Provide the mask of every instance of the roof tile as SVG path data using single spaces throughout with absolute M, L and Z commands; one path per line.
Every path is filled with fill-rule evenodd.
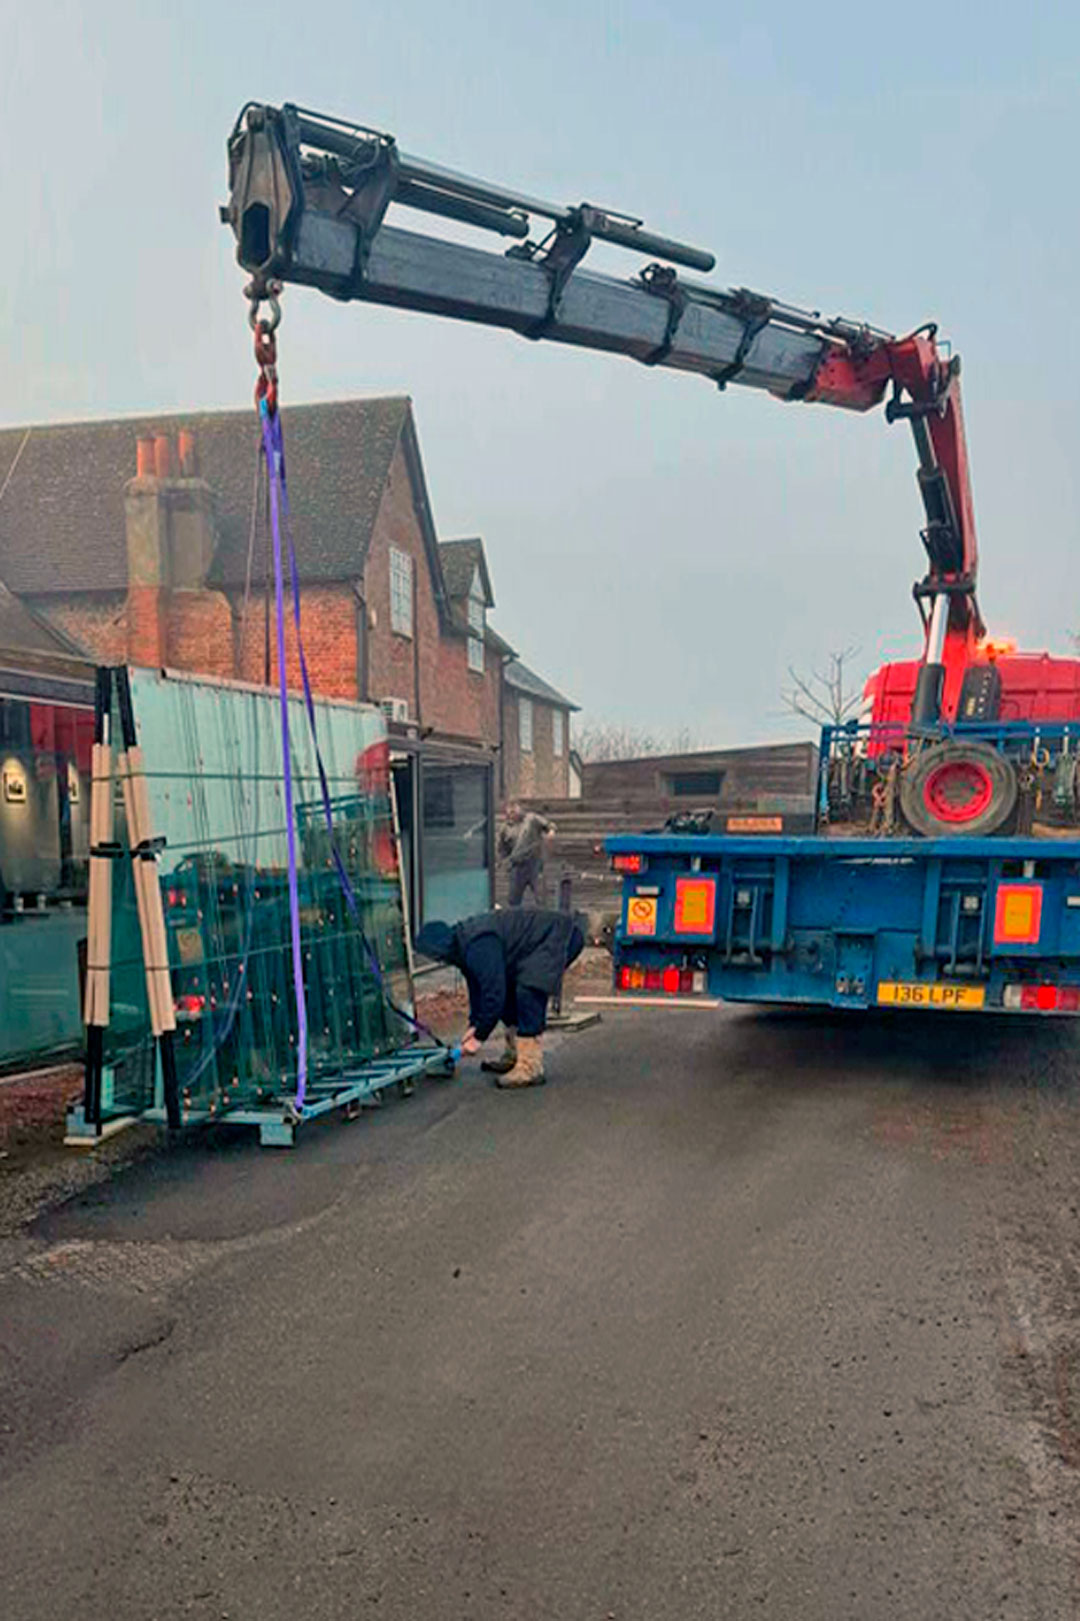
M 220 586 L 244 582 L 258 429 L 253 412 L 245 410 L 145 416 L 115 420 L 0 430 L 0 486 L 14 466 L 0 509 L 0 573 L 13 592 L 41 595 L 87 591 L 124 591 L 127 584 L 124 487 L 135 471 L 136 439 L 141 435 L 190 428 L 195 434 L 200 472 L 215 493 L 218 543 L 209 581 Z M 407 396 L 285 407 L 282 412 L 289 471 L 293 529 L 301 575 L 308 582 L 353 579 L 360 573 L 394 453 L 412 406 Z
M 482 539 L 476 537 L 439 542 L 439 552 L 448 594 L 451 600 L 468 598 L 475 568 L 479 567 L 488 607 L 495 605 Z
M 67 656 L 80 652 L 76 644 L 30 609 L 11 593 L 0 580 L 0 645 L 8 649 L 60 654 Z
M 519 661 L 513 661 L 505 667 L 505 678 L 507 685 L 523 694 L 554 706 L 577 712 L 580 707 L 564 696 Z

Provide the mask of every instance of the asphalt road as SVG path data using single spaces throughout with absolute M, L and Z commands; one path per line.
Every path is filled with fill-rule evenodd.
M 638 1618 L 1052 1618 L 1078 1615 L 1079 1295 L 1076 1274 L 1080 1055 L 1071 1031 L 947 1015 L 858 1021 L 626 1012 L 553 1048 L 546 1089 L 496 1094 L 473 1071 L 350 1123 L 314 1129 L 292 1155 L 261 1152 L 244 1136 L 146 1162 L 43 1219 L 9 1250 L 0 1286 L 0 1610 L 15 1621 L 91 1618 L 543 1618 L 634 1621 Z

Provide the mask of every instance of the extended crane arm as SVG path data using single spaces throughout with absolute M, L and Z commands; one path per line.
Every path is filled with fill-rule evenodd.
M 342 300 L 358 299 L 511 329 L 525 336 L 622 354 L 643 363 L 703 375 L 725 388 L 729 383 L 765 390 L 779 397 L 865 411 L 878 405 L 892 388 L 888 417 L 910 419 L 917 446 L 930 569 L 915 593 L 934 602 L 927 618 L 927 660 L 940 664 L 946 633 L 969 640 L 983 630 L 975 599 L 977 549 L 958 381 L 959 362 L 941 359 L 932 327 L 902 339 L 864 324 L 820 315 L 744 289 L 724 290 L 678 276 L 675 266 L 708 272 L 716 262 L 708 252 L 649 233 L 639 220 L 590 205 L 561 206 L 463 175 L 401 152 L 391 136 L 295 108 L 248 104 L 229 140 L 230 200 L 221 215 L 237 235 L 237 260 L 252 274 L 256 292 L 274 279 L 310 285 Z M 505 252 L 387 223 L 394 206 L 512 239 Z M 653 260 L 628 280 L 586 269 L 582 262 L 594 241 L 634 251 Z

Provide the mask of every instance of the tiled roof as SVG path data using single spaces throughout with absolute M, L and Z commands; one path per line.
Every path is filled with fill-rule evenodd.
M 439 552 L 448 594 L 451 600 L 468 598 L 475 569 L 480 569 L 482 587 L 485 593 L 487 606 L 494 606 L 494 598 L 482 540 L 478 537 L 439 542 Z
M 446 631 L 460 638 L 465 638 L 471 634 L 468 619 L 467 599 L 459 599 L 450 601 L 448 614 L 444 626 Z M 487 622 L 484 629 L 484 642 L 492 651 L 512 659 L 517 657 L 516 650 Z
M 581 708 L 561 694 L 527 667 L 518 661 L 514 661 L 505 667 L 505 678 L 507 685 L 526 695 L 548 704 L 576 712 Z
M 489 624 L 485 628 L 485 641 L 487 645 L 500 654 L 516 659 L 516 650 L 496 631 Z
M 26 650 L 70 656 L 81 652 L 77 645 L 28 608 L 0 582 L 0 646 L 12 650 Z
M 124 591 L 127 584 L 124 487 L 135 471 L 136 440 L 140 435 L 191 429 L 195 436 L 200 473 L 215 493 L 218 544 L 209 582 L 220 586 L 241 584 L 245 576 L 258 429 L 253 411 L 247 410 L 183 414 L 0 430 L 0 487 L 11 472 L 0 508 L 0 575 L 14 593 L 39 595 L 87 591 Z M 359 575 L 397 445 L 412 412 L 406 396 L 284 407 L 283 419 L 294 533 L 301 576 L 308 582 L 355 579 Z

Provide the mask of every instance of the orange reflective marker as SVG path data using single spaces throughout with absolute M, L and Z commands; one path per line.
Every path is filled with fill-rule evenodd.
M 689 878 L 677 880 L 674 920 L 675 933 L 702 935 L 712 935 L 715 927 L 716 895 L 716 880 L 711 878 L 706 879 Z
M 994 933 L 995 944 L 1037 944 L 1040 938 L 1043 891 L 1042 884 L 1015 884 L 1003 883 L 998 886 L 996 897 Z

